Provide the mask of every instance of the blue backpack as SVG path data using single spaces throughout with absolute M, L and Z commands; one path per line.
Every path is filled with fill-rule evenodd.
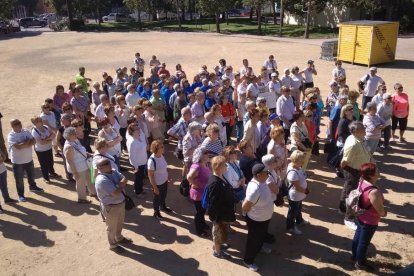
M 209 206 L 209 200 L 208 193 L 209 189 L 207 188 L 210 186 L 206 186 L 203 193 L 201 203 L 202 207 L 206 210 L 208 210 Z

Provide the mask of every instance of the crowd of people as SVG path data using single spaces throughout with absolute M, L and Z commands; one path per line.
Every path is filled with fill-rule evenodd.
M 344 187 L 338 202 L 346 226 L 356 231 L 352 246 L 352 257 L 358 269 L 371 269 L 366 259 L 366 251 L 380 218 L 386 214 L 380 189 L 375 186 L 378 176 L 378 169 L 372 156 L 377 151 L 390 152 L 392 141 L 404 143 L 409 111 L 408 97 L 400 83 L 394 84 L 394 93 L 389 93 L 383 79 L 377 75 L 377 68 L 373 67 L 356 83 L 357 91 L 349 87 L 341 61 L 335 62 L 327 98 L 323 99 L 313 80 L 317 72 L 314 61 L 310 60 L 301 71 L 297 66 L 284 69 L 280 76 L 274 55 L 270 55 L 256 75 L 246 58 L 242 61 L 243 65 L 238 72 L 222 58 L 210 73 L 204 64 L 190 82 L 181 64 L 177 64 L 173 74 L 154 55 L 149 62 L 148 75 L 145 60 L 136 52 L 133 66 L 116 69 L 114 77 L 104 72 L 101 81 L 92 83 L 86 76 L 85 68 L 81 67 L 66 91 L 62 85 L 57 85 L 54 95 L 41 104 L 41 114 L 31 117 L 32 129 L 24 129 L 19 119 L 10 119 L 11 131 L 8 135 L 6 148 L 2 132 L 0 136 L 0 189 L 6 204 L 26 201 L 23 179 L 26 172 L 30 192 L 39 193 L 44 190 L 36 184 L 32 154 L 32 148 L 36 152 L 44 183 L 51 184 L 53 179 L 64 178 L 55 172 L 54 159 L 62 157 L 66 180 L 75 183 L 79 204 L 89 204 L 91 196 L 100 202 L 102 217 L 107 226 L 109 248 L 118 253 L 125 252 L 123 246 L 133 241 L 121 234 L 126 210 L 133 200 L 124 191 L 128 181 L 122 172 L 130 169 L 121 165 L 121 159 L 130 163 L 133 171 L 133 190 L 138 201 L 145 195 L 145 182 L 152 188 L 154 218 L 163 219 L 164 214 L 174 214 L 167 204 L 168 189 L 171 184 L 164 144 L 174 145 L 174 155 L 182 164 L 180 191 L 182 195 L 191 199 L 195 207 L 194 225 L 197 236 L 208 237 L 212 233 L 213 255 L 218 258 L 229 259 L 227 237 L 236 221 L 236 212 L 245 218 L 248 231 L 244 254 L 244 263 L 250 270 L 258 271 L 255 259 L 259 253 L 270 253 L 275 239 L 268 229 L 275 205 L 282 206 L 287 197 L 288 209 L 286 231 L 293 235 L 301 235 L 309 221 L 302 218 L 302 203 L 310 192 L 307 180 L 313 173 L 307 169 L 310 159 L 321 153 L 319 141 L 324 141 L 323 151 L 338 177 L 344 178 Z M 356 217 L 347 204 L 347 198 L 354 189 L 361 190 L 361 204 L 367 211 Z M 6 162 L 11 163 L 17 190 L 17 200 L 10 197 L 7 187 Z M 323 116 L 328 116 L 329 125 L 324 139 L 320 127 Z M 212 232 L 205 220 L 206 212 L 212 223 Z M 356 101 L 362 93 L 362 107 Z

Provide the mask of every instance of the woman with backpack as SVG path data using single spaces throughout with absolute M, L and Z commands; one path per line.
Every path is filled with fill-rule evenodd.
M 388 213 L 384 208 L 384 198 L 382 193 L 375 185 L 379 177 L 379 173 L 376 164 L 372 163 L 366 163 L 361 166 L 360 172 L 361 174 L 361 179 L 358 188 L 361 193 L 359 200 L 359 206 L 367 210 L 357 218 L 357 227 L 352 244 L 352 258 L 355 262 L 355 268 L 360 270 L 373 271 L 374 269 L 371 265 L 367 263 L 366 257 L 367 249 L 376 230 L 381 217 L 385 217 Z
M 194 220 L 197 235 L 201 237 L 208 237 L 210 233 L 206 232 L 210 229 L 205 220 L 205 210 L 202 206 L 202 197 L 210 176 L 211 174 L 211 170 L 208 164 L 209 160 L 209 152 L 205 148 L 199 147 L 194 151 L 192 160 L 193 162 L 187 177 L 188 180 L 191 185 L 190 192 L 190 197 L 194 202 L 196 212 Z

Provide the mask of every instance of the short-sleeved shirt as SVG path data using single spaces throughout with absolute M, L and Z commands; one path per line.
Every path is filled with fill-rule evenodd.
M 84 96 L 80 96 L 78 99 L 74 98 L 71 99 L 71 104 L 74 110 L 81 111 L 81 112 L 85 112 L 88 110 L 89 106 L 89 102 L 88 98 Z
M 398 118 L 406 118 L 408 115 L 408 109 L 409 105 L 408 96 L 406 93 L 402 93 L 401 95 L 395 94 L 392 99 L 393 107 L 393 111 L 392 116 L 394 116 Z
M 78 73 L 75 77 L 75 80 L 76 84 L 81 85 L 82 87 L 82 91 L 87 92 L 88 90 L 88 86 L 86 78 Z
M 198 188 L 196 188 L 193 186 L 191 186 L 190 193 L 190 198 L 195 201 L 200 201 L 204 192 L 204 190 L 208 183 L 209 178 L 212 173 L 209 167 L 205 166 L 201 166 L 201 165 L 197 163 L 193 163 L 191 166 L 191 169 L 196 170 L 198 174 L 194 181 Z
M 365 83 L 365 86 L 363 94 L 368 97 L 373 97 L 375 94 L 380 83 L 381 84 L 383 81 L 384 80 L 380 77 L 376 75 L 375 76 L 369 75 L 368 80 L 367 79 L 367 75 L 365 75 L 359 80 L 364 83 Z
M 45 125 L 44 127 L 45 131 L 43 132 L 35 127 L 33 127 L 31 134 L 36 139 L 44 139 L 48 138 L 51 132 L 49 130 Z M 52 149 L 52 141 L 51 141 L 47 144 L 40 144 L 36 142 L 35 146 L 35 151 L 38 152 L 44 152 L 49 150 Z
M 26 142 L 28 140 L 33 139 L 33 137 L 30 132 L 30 131 L 26 129 L 22 129 L 21 132 L 17 133 L 18 132 L 11 131 L 8 136 L 9 151 L 11 162 L 14 164 L 25 164 L 30 162 L 33 161 L 32 154 L 32 147 L 27 147 L 20 149 L 15 148 L 14 145 Z
M 164 156 L 159 157 L 159 158 L 152 154 L 148 160 L 147 165 L 147 169 L 150 170 L 154 171 L 154 176 L 156 184 L 157 185 L 161 185 L 167 182 L 168 180 L 168 176 L 167 163 L 164 157 Z M 155 160 L 155 165 L 154 163 Z
M 253 205 L 248 213 L 247 211 L 247 216 L 251 219 L 255 221 L 265 221 L 270 220 L 273 214 L 273 207 L 274 197 L 273 197 L 270 189 L 266 183 L 259 183 L 256 179 L 252 179 L 247 185 L 246 194 L 245 200 L 252 202 Z
M 40 117 L 43 121 L 47 121 L 48 125 L 51 127 L 56 129 L 57 128 L 57 124 L 55 114 L 52 112 L 51 112 L 48 114 L 46 114 L 42 112 L 40 115 Z
M 99 173 L 96 178 L 95 181 L 96 192 L 101 204 L 106 205 L 112 205 L 122 203 L 125 199 L 125 198 L 122 192 L 117 195 L 111 195 L 117 188 L 120 182 L 124 177 L 123 175 L 115 170 L 110 173 Z
M 205 112 L 204 111 L 204 106 L 198 102 L 197 101 L 192 105 L 191 110 L 192 114 L 192 118 L 193 120 L 198 122 L 202 124 L 205 121 L 203 116 Z
M 292 183 L 294 181 L 299 181 L 299 186 L 304 189 L 308 188 L 307 187 L 306 176 L 304 171 L 300 168 L 301 169 L 296 169 L 290 164 L 288 165 L 287 174 L 287 179 L 289 183 L 288 187 L 292 186 L 289 190 L 289 199 L 293 201 L 301 201 L 306 198 L 306 194 L 301 192 L 297 191 L 295 187 Z
M 348 166 L 355 169 L 359 170 L 362 164 L 370 162 L 371 155 L 364 145 L 363 141 L 358 139 L 353 135 L 350 135 L 346 140 L 344 145 L 344 149 L 343 158 L 342 160 L 348 162 Z

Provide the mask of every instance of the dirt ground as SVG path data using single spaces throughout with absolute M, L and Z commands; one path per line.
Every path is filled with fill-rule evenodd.
M 231 254 L 235 257 L 230 261 L 218 260 L 212 256 L 212 240 L 199 238 L 194 234 L 193 225 L 194 206 L 178 193 L 179 163 L 172 156 L 170 147 L 167 154 L 172 178 L 176 181 L 170 188 L 167 201 L 175 213 L 158 222 L 152 218 L 152 199 L 149 189 L 145 199 L 134 199 L 139 203 L 140 211 L 134 210 L 127 213 L 124 234 L 134 240 L 134 244 L 125 255 L 116 255 L 108 250 L 105 228 L 98 211 L 99 207 L 97 200 L 91 205 L 77 205 L 74 185 L 60 180 L 48 185 L 40 179 L 40 170 L 36 169 L 38 185 L 46 190 L 43 194 L 26 193 L 29 202 L 3 206 L 6 211 L 0 217 L 0 275 L 254 275 L 241 265 L 247 231 L 244 225 L 236 228 L 237 233 L 230 236 Z M 256 73 L 269 54 L 274 54 L 280 70 L 294 65 L 305 66 L 308 59 L 315 59 L 318 72 L 315 82 L 326 96 L 333 63 L 319 60 L 321 40 L 279 39 L 266 37 L 217 35 L 213 34 L 155 32 L 86 33 L 26 32 L 12 36 L 0 37 L 0 73 L 2 86 L 0 90 L 0 110 L 3 114 L 3 132 L 6 137 L 10 129 L 8 122 L 11 118 L 20 118 L 29 128 L 29 117 L 40 113 L 40 105 L 45 98 L 51 96 L 57 83 L 67 86 L 82 65 L 86 67 L 86 76 L 101 82 L 101 74 L 104 70 L 114 76 L 114 69 L 121 66 L 132 66 L 135 52 L 139 51 L 146 61 L 154 54 L 172 71 L 179 62 L 190 77 L 205 63 L 210 70 L 222 57 L 237 70 L 241 67 L 243 58 L 248 58 Z M 309 180 L 311 193 L 304 202 L 304 215 L 311 223 L 301 236 L 293 237 L 285 234 L 285 219 L 287 208 L 276 208 L 269 229 L 278 238 L 271 255 L 260 255 L 257 259 L 261 275 L 356 275 L 350 257 L 350 249 L 353 232 L 343 225 L 343 216 L 336 211 L 342 183 L 325 163 L 325 155 L 312 158 L 310 169 L 315 173 Z M 409 119 L 408 143 L 392 145 L 394 149 L 386 155 L 376 153 L 383 179 L 377 183 L 384 191 L 388 216 L 382 220 L 369 249 L 369 256 L 380 269 L 375 274 L 390 274 L 414 261 L 413 192 L 413 115 Z M 406 38 L 398 40 L 397 62 L 379 66 L 379 74 L 387 83 L 390 91 L 395 82 L 401 82 L 410 96 L 411 107 L 414 103 L 411 91 L 414 86 L 414 39 Z M 367 73 L 367 66 L 344 64 L 351 87 L 355 86 L 358 78 Z M 17 197 L 12 173 L 8 165 L 8 185 L 12 197 Z M 63 174 L 62 160 L 56 159 L 57 173 Z

